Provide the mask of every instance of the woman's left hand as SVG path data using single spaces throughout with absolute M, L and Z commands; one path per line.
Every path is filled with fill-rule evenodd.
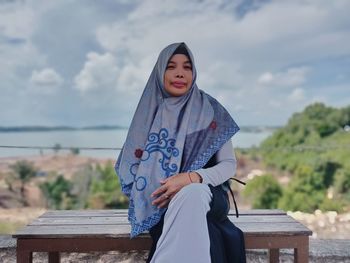
M 188 173 L 181 173 L 177 174 L 160 181 L 161 185 L 159 188 L 154 191 L 151 195 L 152 198 L 156 196 L 158 197 L 152 202 L 152 205 L 156 205 L 159 209 L 160 208 L 166 207 L 174 195 L 179 191 L 185 186 L 191 182 L 188 176 Z

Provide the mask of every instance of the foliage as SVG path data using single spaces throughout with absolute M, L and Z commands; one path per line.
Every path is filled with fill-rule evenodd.
M 263 142 L 260 149 L 265 163 L 269 166 L 288 171 L 294 175 L 290 183 L 283 192 L 283 195 L 278 203 L 281 208 L 289 210 L 298 210 L 311 212 L 315 209 L 334 209 L 340 212 L 343 207 L 349 206 L 350 200 L 350 194 L 348 194 L 350 189 L 350 164 L 348 160 L 350 153 L 350 133 L 344 131 L 344 127 L 350 124 L 350 106 L 340 109 L 328 107 L 321 103 L 315 103 L 305 108 L 303 112 L 293 114 L 286 126 L 281 128 Z M 327 193 L 331 188 L 334 193 L 331 199 L 327 198 Z
M 4 221 L 0 220 L 0 235 L 8 235 L 9 233 L 13 233 L 17 230 L 23 227 L 24 226 L 23 223 L 15 222 L 13 222 L 9 220 Z
M 96 169 L 97 173 L 97 177 L 92 178 L 90 190 L 90 195 L 88 201 L 88 207 L 93 208 L 128 208 L 128 200 L 126 196 L 122 193 L 120 183 L 117 177 L 113 166 L 110 161 L 104 168 L 99 165 L 97 165 Z
M 47 200 L 47 204 L 48 208 L 57 209 L 84 209 L 89 208 L 93 209 L 116 208 L 128 208 L 128 198 L 121 192 L 121 188 L 113 166 L 111 162 L 104 166 L 98 165 L 95 167 L 91 165 L 85 167 L 78 171 L 73 175 L 71 180 L 65 179 L 62 175 L 52 174 L 49 176 L 55 178 L 54 180 L 41 184 L 40 187 Z
M 53 149 L 56 155 L 62 148 L 61 144 L 57 143 L 56 143 L 53 148 Z
M 76 197 L 71 192 L 73 187 L 72 183 L 61 175 L 56 176 L 55 180 L 51 182 L 45 182 L 40 185 L 40 188 L 45 196 L 47 201 L 47 207 L 51 209 L 73 209 L 76 202 Z
M 26 200 L 25 191 L 25 185 L 31 178 L 35 176 L 37 171 L 33 164 L 25 160 L 22 160 L 18 161 L 14 164 L 10 166 L 10 170 L 11 169 L 15 179 L 19 179 L 21 182 L 21 186 L 20 190 L 21 196 L 21 200 L 24 206 L 27 206 L 28 204 Z M 9 185 L 9 189 L 12 190 L 12 180 L 11 175 L 9 178 L 11 179 L 7 180 L 7 184 Z
M 75 208 L 78 209 L 83 209 L 88 208 L 88 201 L 90 194 L 90 190 L 92 179 L 92 178 L 96 178 L 98 175 L 98 173 L 91 164 L 90 165 L 82 167 L 82 168 L 73 174 L 72 178 L 72 182 L 73 186 L 72 192 L 76 197 L 76 201 Z
M 251 200 L 253 208 L 277 208 L 278 201 L 282 194 L 282 189 L 277 180 L 271 175 L 267 174 L 268 175 L 257 176 L 250 181 L 246 186 L 244 190 L 243 194 L 246 198 Z
M 334 180 L 334 185 L 335 193 L 338 195 L 344 196 L 345 201 L 349 202 L 350 204 L 350 171 L 345 169 L 340 169 L 335 173 Z
M 80 149 L 78 148 L 71 148 L 70 150 L 73 155 L 79 155 L 80 151 Z
M 322 175 L 314 171 L 314 169 L 310 166 L 301 166 L 298 170 L 295 177 L 285 190 L 283 195 L 279 202 L 279 206 L 284 209 L 289 210 L 298 210 L 306 212 L 312 212 L 316 209 L 319 208 L 319 204 L 323 201 L 326 191 L 323 182 Z
M 11 170 L 13 171 L 17 178 L 26 183 L 27 182 L 33 177 L 35 176 L 37 171 L 33 164 L 32 163 L 25 160 L 21 160 L 19 161 L 18 161 L 14 164 L 10 166 Z

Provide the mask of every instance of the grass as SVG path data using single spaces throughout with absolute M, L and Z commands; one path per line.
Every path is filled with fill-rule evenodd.
M 20 228 L 24 226 L 24 224 L 22 223 L 16 222 L 12 222 L 0 221 L 0 234 L 13 234 Z

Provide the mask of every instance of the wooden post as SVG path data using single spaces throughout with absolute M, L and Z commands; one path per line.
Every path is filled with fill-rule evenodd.
M 298 242 L 298 247 L 294 248 L 294 262 L 297 263 L 308 263 L 309 253 L 309 237 L 307 236 L 303 237 L 300 237 L 300 242 Z
M 275 249 L 270 249 L 268 250 L 268 254 L 269 262 L 272 263 L 278 263 L 279 261 L 279 249 L 277 248 L 273 248 Z
M 48 262 L 51 263 L 59 263 L 60 261 L 60 253 L 58 252 L 49 252 L 48 255 Z
M 17 263 L 32 263 L 32 251 L 26 250 L 17 250 Z

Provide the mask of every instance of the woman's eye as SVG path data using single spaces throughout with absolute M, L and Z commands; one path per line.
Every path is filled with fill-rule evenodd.
M 175 67 L 171 65 L 169 66 L 167 66 L 166 69 L 173 69 Z
M 184 68 L 188 70 L 192 70 L 192 67 L 190 66 L 185 66 Z

